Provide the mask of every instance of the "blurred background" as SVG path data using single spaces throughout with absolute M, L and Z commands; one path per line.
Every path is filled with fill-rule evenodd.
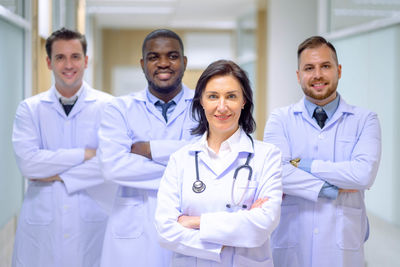
M 369 239 L 366 244 L 366 266 L 371 267 L 399 266 L 397 254 L 400 250 L 400 177 L 396 170 L 397 151 L 400 151 L 400 119 L 396 116 L 400 111 L 400 51 L 400 0 L 158 0 L 0 0 L 0 215 L 0 267 L 10 265 L 16 222 L 23 197 L 25 184 L 16 166 L 11 143 L 12 125 L 17 105 L 22 99 L 46 90 L 51 86 L 53 77 L 46 64 L 45 40 L 52 32 L 64 26 L 84 33 L 88 41 L 89 65 L 84 79 L 95 88 L 117 95 L 121 95 L 144 89 L 146 82 L 139 64 L 142 41 L 149 32 L 158 28 L 168 28 L 177 32 L 183 40 L 188 63 L 183 81 L 187 86 L 194 88 L 198 78 L 207 65 L 216 59 L 232 59 L 247 71 L 251 80 L 255 96 L 256 138 L 262 139 L 265 123 L 272 109 L 298 101 L 303 96 L 296 77 L 298 44 L 311 35 L 323 35 L 335 45 L 342 68 L 342 78 L 339 83 L 339 92 L 349 103 L 365 107 L 378 113 L 381 122 L 383 152 L 379 171 L 374 185 L 366 194 L 366 202 L 371 226 Z

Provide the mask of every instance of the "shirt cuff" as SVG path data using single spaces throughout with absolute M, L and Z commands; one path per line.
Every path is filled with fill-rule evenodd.
M 326 182 L 325 182 L 320 191 L 319 196 L 320 197 L 326 198 L 328 199 L 335 200 L 337 197 L 339 192 L 339 188 L 333 185 Z
M 301 159 L 299 163 L 298 168 L 309 173 L 311 173 L 311 165 L 313 160 L 309 159 Z

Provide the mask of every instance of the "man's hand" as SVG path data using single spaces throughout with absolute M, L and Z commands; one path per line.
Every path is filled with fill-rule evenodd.
M 261 198 L 256 200 L 252 205 L 250 209 L 250 210 L 254 208 L 261 208 L 263 204 L 267 201 L 268 201 L 268 197 L 264 197 L 266 198 Z
M 90 160 L 92 158 L 96 155 L 96 149 L 92 149 L 86 148 L 85 150 L 84 161 Z
M 150 142 L 135 142 L 137 143 L 133 143 L 131 147 L 131 153 L 140 155 L 145 157 L 151 160 L 152 158 L 150 146 Z
M 193 229 L 200 229 L 200 216 L 192 216 L 182 215 L 178 217 L 178 223 L 180 223 L 183 227 Z
M 339 193 L 354 193 L 358 192 L 358 190 L 352 189 L 339 189 Z
M 47 182 L 51 182 L 58 181 L 63 182 L 63 180 L 57 175 L 49 177 L 46 178 L 38 179 L 29 179 L 32 181 Z

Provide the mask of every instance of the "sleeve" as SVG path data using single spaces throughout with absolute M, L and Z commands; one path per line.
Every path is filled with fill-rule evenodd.
M 349 161 L 336 162 L 319 160 L 314 160 L 311 166 L 311 173 L 317 177 L 326 181 L 340 188 L 346 189 L 365 190 L 371 187 L 375 179 L 377 173 L 380 160 L 381 150 L 381 134 L 379 121 L 376 114 L 372 113 L 369 113 L 357 142 L 356 142 Z
M 165 166 L 167 165 L 168 161 L 169 161 L 170 155 L 182 147 L 190 143 L 192 141 L 180 140 L 152 140 L 151 139 L 150 144 L 151 153 L 153 161 L 154 161 Z
M 176 159 L 173 154 L 168 164 L 160 184 L 157 199 L 157 205 L 155 217 L 156 230 L 157 230 L 160 244 L 164 247 L 168 249 L 182 254 L 220 262 L 221 244 L 212 243 L 201 240 L 199 230 L 190 229 L 182 226 L 176 221 L 181 214 L 180 204 L 181 200 L 181 186 L 179 180 L 178 169 L 180 168 Z
M 100 168 L 98 157 L 97 156 L 79 165 L 73 167 L 63 173 L 59 174 L 60 178 L 64 181 L 67 191 L 70 194 L 84 189 L 102 184 L 104 181 Z
M 249 210 L 240 210 L 236 212 L 228 212 L 224 211 L 220 212 L 202 214 L 200 224 L 200 240 L 235 247 L 258 247 L 265 243 L 274 229 L 278 225 L 280 217 L 280 209 L 282 200 L 281 165 L 281 154 L 278 148 L 274 147 L 269 153 L 259 153 L 265 157 L 261 160 L 262 171 L 260 173 L 259 183 L 255 199 L 268 197 L 268 200 L 263 204 L 261 208 L 256 208 Z
M 36 127 L 34 121 L 33 116 L 27 103 L 23 101 L 19 106 L 16 113 L 16 117 L 14 122 L 12 140 L 17 163 L 21 172 L 24 177 L 37 179 L 50 177 L 61 173 L 76 165 L 81 164 L 84 160 L 84 148 L 66 149 L 60 149 L 53 151 L 40 148 L 41 138 L 39 131 Z
M 101 170 L 105 179 L 124 186 L 146 189 L 158 190 L 159 182 L 163 174 L 165 167 L 164 166 L 137 154 L 130 153 L 132 141 L 129 135 L 129 130 L 127 124 L 121 110 L 116 104 L 111 103 L 106 106 L 99 130 L 99 147 L 98 151 L 100 162 Z
M 324 183 L 324 181 L 313 175 L 296 167 L 292 166 L 289 162 L 292 158 L 290 146 L 290 142 L 285 131 L 285 127 L 283 121 L 283 116 L 277 110 L 271 114 L 264 131 L 264 141 L 276 145 L 281 150 L 282 156 L 282 177 L 283 193 L 299 197 L 316 202 L 320 191 Z

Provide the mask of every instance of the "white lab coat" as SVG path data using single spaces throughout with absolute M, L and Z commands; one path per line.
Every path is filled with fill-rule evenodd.
M 338 108 L 322 130 L 309 115 L 305 107 L 304 98 L 297 103 L 274 111 L 267 123 L 265 130 L 264 141 L 273 143 L 281 149 L 283 158 L 283 171 L 282 176 L 283 190 L 285 194 L 282 204 L 281 222 L 272 236 L 273 256 L 275 265 L 286 267 L 356 267 L 364 265 L 364 257 L 363 244 L 367 237 L 368 226 L 364 201 L 364 191 L 371 187 L 375 179 L 379 165 L 381 150 L 381 138 L 379 122 L 375 113 L 348 104 L 341 98 Z M 318 197 L 320 191 L 325 181 L 340 188 L 359 190 L 355 193 L 339 193 L 338 197 L 334 200 Z M 294 167 L 288 161 L 296 157 L 313 160 L 310 173 Z
M 117 98 L 107 106 L 99 131 L 100 143 L 99 147 L 102 170 L 105 178 L 120 185 L 107 228 L 104 243 L 101 263 L 102 267 L 117 267 L 134 266 L 153 267 L 169 265 L 171 253 L 159 246 L 154 225 L 154 215 L 156 203 L 156 196 L 160 181 L 171 153 L 188 143 L 193 137 L 189 131 L 195 124 L 191 117 L 190 107 L 194 92 L 183 85 L 183 95 L 166 123 L 161 113 L 148 99 L 146 93 L 147 89 L 140 92 Z M 130 153 L 132 143 L 139 141 L 150 141 L 151 150 L 153 161 L 139 155 Z
M 17 163 L 23 176 L 28 179 L 33 178 L 44 178 L 59 174 L 65 183 L 57 182 L 48 183 L 29 181 L 19 219 L 15 241 L 12 266 L 47 267 L 89 267 L 98 266 L 107 218 L 107 214 L 103 209 L 87 192 L 84 188 L 100 186 L 104 181 L 99 168 L 96 157 L 84 163 L 84 148 L 96 148 L 98 144 L 97 132 L 100 122 L 101 111 L 106 101 L 110 100 L 111 96 L 91 88 L 84 82 L 82 92 L 75 105 L 67 117 L 59 101 L 56 97 L 54 86 L 47 91 L 22 101 L 17 109 L 12 138 Z
M 281 173 L 281 155 L 279 149 L 273 145 L 254 140 L 254 149 L 251 141 L 243 131 L 241 131 L 240 142 L 233 145 L 232 151 L 219 171 L 213 165 L 211 159 L 201 143 L 205 141 L 205 136 L 198 142 L 188 145 L 172 155 L 160 184 L 156 214 L 156 224 L 161 244 L 165 247 L 175 252 L 170 266 L 216 266 L 255 267 L 259 266 L 268 267 L 273 266 L 269 237 L 279 221 L 282 196 Z M 254 154 L 249 163 L 253 170 L 251 181 L 243 202 L 247 206 L 247 210 L 236 207 L 227 208 L 226 204 L 231 203 L 231 190 L 234 172 L 236 168 L 245 163 L 249 152 Z M 234 198 L 237 203 L 245 191 L 248 178 L 248 171 L 244 169 L 238 173 Z M 200 229 L 196 230 L 183 227 L 176 221 L 180 215 L 201 216 Z M 198 155 L 199 177 L 206 185 L 205 191 L 201 193 L 195 193 L 192 189 L 193 183 L 196 179 L 195 160 L 195 151 L 200 151 Z M 249 209 L 255 200 L 266 197 L 270 198 L 259 208 Z

